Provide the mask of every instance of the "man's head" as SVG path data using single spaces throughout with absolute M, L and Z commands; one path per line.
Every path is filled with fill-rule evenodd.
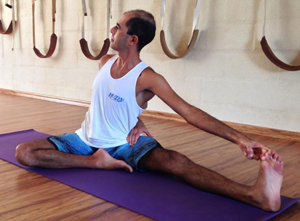
M 126 25 L 128 29 L 127 34 L 130 35 L 136 35 L 138 38 L 138 51 L 141 51 L 142 48 L 153 40 L 155 36 L 156 27 L 155 20 L 152 14 L 143 10 L 134 10 L 126 12 L 123 14 L 130 13 L 134 15 L 126 22 Z
M 151 42 L 154 38 L 156 29 L 155 20 L 152 14 L 142 10 L 133 10 L 124 13 L 122 17 L 118 20 L 117 24 L 111 30 L 112 36 L 111 47 L 116 50 L 118 50 L 129 44 L 131 45 L 135 44 L 138 52 L 140 52 L 143 47 Z

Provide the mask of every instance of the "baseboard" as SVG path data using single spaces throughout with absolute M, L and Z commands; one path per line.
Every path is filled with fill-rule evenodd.
M 228 122 L 223 122 L 233 128 L 243 133 L 267 136 L 271 137 L 296 141 L 300 141 L 300 132 L 294 132 L 276 129 L 267 128 L 263 127 L 248 125 L 236 123 Z M 72 99 L 62 98 L 51 96 L 19 91 L 0 88 L 0 93 L 13 95 L 26 97 L 44 100 L 61 103 L 72 105 L 87 107 L 91 104 L 89 103 L 91 102 Z M 181 122 L 186 122 L 182 117 L 177 114 L 173 113 L 169 113 L 157 111 L 147 110 L 143 112 L 142 116 L 149 117 L 153 117 L 163 119 L 180 121 Z
M 142 114 L 142 116 L 152 117 L 168 120 L 173 120 L 182 122 L 186 122 L 185 119 L 184 119 L 179 115 L 174 113 L 170 113 L 158 111 L 149 110 L 145 110 Z
M 63 98 L 51 96 L 39 94 L 28 92 L 19 91 L 15 90 L 4 89 L 0 88 L 0 93 L 5 94 L 20 96 L 25 97 L 32 98 L 49 101 L 60 103 L 85 107 L 89 107 L 90 103 L 91 102 L 86 101 L 76 100 L 75 99 Z
M 245 133 L 259 135 L 271 137 L 275 138 L 291 140 L 296 141 L 300 141 L 300 133 L 282 130 L 263 127 L 248 125 L 236 123 L 228 122 L 223 122 L 227 125 L 231 127 L 240 132 Z M 163 119 L 174 120 L 182 122 L 186 122 L 182 117 L 177 114 L 171 113 L 160 112 L 158 111 L 157 111 L 148 110 L 144 111 L 143 116 L 147 116 L 159 118 Z

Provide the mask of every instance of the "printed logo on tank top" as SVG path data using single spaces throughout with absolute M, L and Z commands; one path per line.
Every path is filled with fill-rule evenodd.
M 112 93 L 109 93 L 108 97 L 112 100 L 116 101 L 117 102 L 123 102 L 124 100 L 125 99 L 121 97 Z

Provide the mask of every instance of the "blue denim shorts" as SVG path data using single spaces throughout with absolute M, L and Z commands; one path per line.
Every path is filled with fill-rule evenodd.
M 140 171 L 145 171 L 138 168 L 138 164 L 140 159 L 147 153 L 151 150 L 157 147 L 163 148 L 161 146 L 154 138 L 146 136 L 140 136 L 137 141 L 137 143 L 131 146 L 127 143 L 123 145 L 115 147 L 108 148 L 104 148 L 112 157 L 119 160 L 123 160 L 133 168 Z M 72 154 L 83 155 L 91 155 L 95 153 L 98 149 L 98 148 L 91 147 L 86 144 L 81 140 L 77 134 L 73 133 L 68 133 L 58 136 L 52 136 L 47 139 L 54 144 L 59 151 Z

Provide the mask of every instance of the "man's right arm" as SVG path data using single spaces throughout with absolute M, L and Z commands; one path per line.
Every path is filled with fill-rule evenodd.
M 110 58 L 114 56 L 115 55 L 109 54 L 105 54 L 107 55 L 102 56 L 99 61 L 98 66 L 99 64 L 99 71 L 103 66 Z

